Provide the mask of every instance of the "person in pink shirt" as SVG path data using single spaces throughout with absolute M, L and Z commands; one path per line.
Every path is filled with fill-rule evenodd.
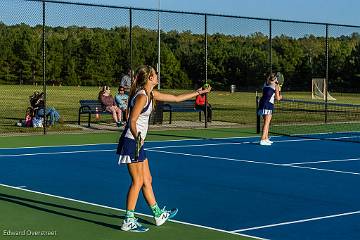
M 120 108 L 118 108 L 113 97 L 110 93 L 110 87 L 108 86 L 103 86 L 99 94 L 98 98 L 101 103 L 103 108 L 102 110 L 105 111 L 110 112 L 112 115 L 113 119 L 116 123 L 117 126 L 120 127 L 123 125 L 121 121 L 122 113 Z

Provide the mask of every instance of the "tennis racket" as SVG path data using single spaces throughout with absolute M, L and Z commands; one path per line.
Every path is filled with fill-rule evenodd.
M 134 157 L 135 161 L 138 161 L 139 156 L 141 147 L 142 147 L 142 143 L 141 132 L 138 132 L 138 134 L 135 140 L 136 142 L 135 155 Z
M 278 83 L 280 91 L 281 91 L 281 89 L 284 83 L 284 77 L 282 73 L 281 72 L 277 72 L 276 75 L 276 76 Z

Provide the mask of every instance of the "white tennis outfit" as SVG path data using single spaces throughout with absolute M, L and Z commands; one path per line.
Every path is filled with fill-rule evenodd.
M 135 162 L 134 155 L 136 146 L 135 138 L 134 137 L 130 130 L 130 121 L 128 121 L 125 128 L 119 140 L 118 148 L 116 153 L 119 154 L 119 164 L 124 163 L 124 164 L 129 163 Z M 147 99 L 145 106 L 138 118 L 136 123 L 137 131 L 141 132 L 141 136 L 143 140 L 145 140 L 149 126 L 149 118 L 151 113 L 153 109 L 152 102 L 146 94 L 145 90 L 142 89 L 137 92 L 130 102 L 130 113 L 135 104 L 137 95 L 146 95 Z M 139 156 L 138 160 L 136 162 L 140 162 L 146 160 L 146 153 L 142 145 Z

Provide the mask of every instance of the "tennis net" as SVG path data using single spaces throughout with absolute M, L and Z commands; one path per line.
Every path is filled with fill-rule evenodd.
M 276 103 L 275 110 L 270 131 L 273 134 L 311 138 L 330 140 L 334 140 L 354 142 L 360 143 L 360 105 L 319 102 L 284 99 Z

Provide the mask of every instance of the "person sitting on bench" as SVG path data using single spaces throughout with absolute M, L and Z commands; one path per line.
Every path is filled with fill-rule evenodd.
M 36 91 L 29 97 L 31 107 L 33 110 L 34 114 L 34 118 L 38 119 L 46 117 L 50 118 L 49 123 L 48 121 L 49 126 L 54 126 L 57 121 L 58 123 L 60 119 L 60 115 L 58 111 L 53 107 L 51 107 L 47 106 L 45 110 L 45 98 L 44 100 L 45 95 L 44 92 L 40 92 Z M 40 124 L 39 122 L 38 127 L 42 126 L 41 122 Z
M 114 99 L 110 93 L 110 87 L 108 86 L 103 86 L 99 94 L 98 98 L 102 105 L 103 109 L 103 111 L 106 111 L 111 113 L 114 121 L 115 121 L 117 126 L 120 127 L 123 125 L 121 121 L 122 114 L 121 109 L 117 107 Z
M 127 121 L 128 113 L 128 100 L 129 96 L 125 93 L 125 88 L 123 86 L 119 86 L 118 91 L 118 92 L 115 96 L 115 101 L 118 107 L 119 108 L 125 113 L 123 121 Z

